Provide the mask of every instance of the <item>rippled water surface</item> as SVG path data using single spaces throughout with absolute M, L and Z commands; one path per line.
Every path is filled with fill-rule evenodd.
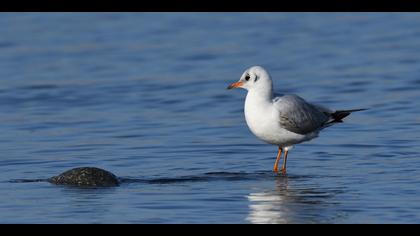
M 0 223 L 420 223 L 420 53 L 420 14 L 280 13 L 172 13 L 121 14 L 5 13 L 0 15 Z M 343 123 L 324 130 L 318 138 L 295 147 L 288 156 L 288 176 L 277 175 L 271 172 L 277 148 L 256 139 L 247 128 L 243 114 L 244 90 L 225 90 L 228 84 L 237 80 L 245 69 L 253 65 L 264 65 L 272 75 L 276 90 L 283 93 L 296 93 L 308 100 L 338 109 L 367 108 L 371 110 L 353 114 Z M 80 188 L 56 186 L 44 181 L 15 181 L 45 179 L 69 169 L 81 166 L 95 166 L 111 171 L 123 180 L 121 186 L 110 188 Z

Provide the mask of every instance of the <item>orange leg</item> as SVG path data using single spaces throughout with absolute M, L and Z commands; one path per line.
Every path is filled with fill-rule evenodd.
M 278 149 L 278 152 L 276 160 L 274 166 L 273 171 L 277 173 L 278 171 L 278 164 L 281 158 L 282 150 L 282 149 L 280 146 Z
M 285 176 L 286 173 L 286 164 L 288 152 L 287 148 L 285 151 L 283 162 L 283 163 L 281 171 Z

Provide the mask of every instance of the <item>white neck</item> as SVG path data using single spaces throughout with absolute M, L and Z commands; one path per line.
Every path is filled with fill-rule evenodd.
M 272 102 L 273 93 L 271 89 L 260 90 L 258 89 L 252 89 L 250 90 L 249 90 L 246 96 L 244 107 L 245 112 L 245 116 L 249 116 L 252 112 L 260 113 L 267 109 Z
M 245 117 L 247 124 L 250 129 L 257 137 L 261 137 L 262 133 L 260 132 L 266 132 L 267 128 L 271 127 L 269 121 L 272 120 L 267 118 L 272 112 L 273 107 L 272 104 L 272 97 L 273 95 L 272 90 L 260 90 L 252 89 L 248 91 L 245 101 L 244 110 Z M 261 115 L 264 114 L 264 116 Z
M 255 101 L 266 102 L 271 102 L 273 98 L 273 91 L 272 86 L 269 86 L 269 88 L 265 87 L 256 87 L 248 90 L 247 96 L 246 100 L 253 98 L 251 99 Z

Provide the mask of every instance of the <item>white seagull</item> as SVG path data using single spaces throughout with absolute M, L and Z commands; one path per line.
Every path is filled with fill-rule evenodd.
M 273 85 L 271 77 L 263 67 L 259 66 L 254 66 L 247 69 L 242 75 L 238 82 L 231 83 L 226 89 L 241 88 L 248 90 L 245 101 L 244 110 L 246 122 L 252 133 L 260 139 L 270 144 L 278 145 L 278 152 L 273 171 L 278 173 L 278 164 L 281 158 L 282 151 L 285 151 L 281 172 L 286 175 L 286 164 L 288 152 L 295 145 L 316 138 L 321 130 L 334 124 L 339 123 L 352 112 L 364 110 L 367 109 L 337 110 L 332 110 L 319 105 L 312 104 L 307 102 L 302 98 L 296 95 L 287 95 L 275 96 L 273 92 Z

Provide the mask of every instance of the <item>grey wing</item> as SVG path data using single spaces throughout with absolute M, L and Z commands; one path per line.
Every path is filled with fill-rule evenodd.
M 328 109 L 315 105 L 309 103 L 300 97 L 296 95 L 283 95 L 285 96 L 278 97 L 273 100 L 274 104 L 277 109 L 279 113 L 279 124 L 284 128 L 292 132 L 300 134 L 307 134 L 322 128 L 328 121 L 330 116 Z

